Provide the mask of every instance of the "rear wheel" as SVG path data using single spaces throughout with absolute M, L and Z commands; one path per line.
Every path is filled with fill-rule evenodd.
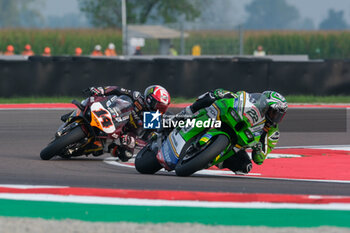
M 135 167 L 137 171 L 143 174 L 153 174 L 160 170 L 162 167 L 158 161 L 156 157 L 157 152 L 150 149 L 149 146 L 145 146 L 142 150 L 140 150 L 135 159 Z
M 78 127 L 74 128 L 61 137 L 57 138 L 49 144 L 41 151 L 40 156 L 42 160 L 49 160 L 55 156 L 58 155 L 62 155 L 65 151 L 68 146 L 79 141 L 85 137 L 85 134 L 79 125 Z
M 176 166 L 175 171 L 177 176 L 189 176 L 198 171 L 207 167 L 211 161 L 213 161 L 229 144 L 229 139 L 224 135 L 220 135 L 212 139 L 213 141 L 201 151 L 196 154 L 192 155 L 190 155 L 186 153 L 180 160 Z

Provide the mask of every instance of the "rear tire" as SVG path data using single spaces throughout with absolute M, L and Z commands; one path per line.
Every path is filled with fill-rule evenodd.
M 85 137 L 85 134 L 82 129 L 78 126 L 70 131 L 66 134 L 56 139 L 45 147 L 42 151 L 41 150 L 40 156 L 42 160 L 49 160 L 54 157 L 54 156 L 59 155 L 64 152 L 64 150 L 67 146 L 80 140 Z
M 148 145 L 141 150 L 140 150 L 135 159 L 135 167 L 138 172 L 144 174 L 153 174 L 160 170 L 162 167 L 158 161 L 156 157 L 156 152 L 151 150 L 150 149 Z
M 224 135 L 219 135 L 201 152 L 191 159 L 187 160 L 183 160 L 185 156 L 182 157 L 178 163 L 175 168 L 176 175 L 181 176 L 189 176 L 198 171 L 205 168 L 212 161 L 227 147 L 229 143 L 229 139 Z

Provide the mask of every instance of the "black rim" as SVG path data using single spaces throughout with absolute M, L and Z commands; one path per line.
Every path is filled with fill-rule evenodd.
M 207 143 L 199 148 L 194 148 L 195 147 L 195 145 L 193 142 L 191 145 L 186 151 L 185 156 L 182 158 L 181 163 L 182 164 L 184 164 L 190 161 L 203 151 L 211 144 L 212 144 L 213 140 L 210 140 L 209 143 Z M 188 153 L 189 150 L 193 150 L 193 147 L 194 149 L 194 151 L 189 154 Z M 197 143 L 198 143 L 197 139 L 196 142 Z

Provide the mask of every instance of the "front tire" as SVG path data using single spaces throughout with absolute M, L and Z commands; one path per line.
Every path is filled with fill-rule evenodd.
M 160 170 L 162 167 L 158 161 L 156 157 L 156 154 L 157 152 L 151 150 L 148 145 L 141 150 L 140 150 L 135 159 L 135 167 L 138 172 L 144 174 L 153 174 Z
M 85 134 L 79 125 L 78 127 L 74 128 L 66 134 L 56 139 L 45 147 L 42 151 L 41 150 L 40 156 L 42 160 L 49 160 L 54 157 L 54 156 L 59 155 L 64 152 L 65 148 L 69 145 L 74 143 L 80 140 L 85 137 Z
M 182 157 L 178 163 L 175 168 L 176 175 L 181 176 L 189 176 L 198 171 L 207 167 L 209 163 L 215 159 L 229 144 L 229 139 L 224 135 L 220 135 L 216 137 L 215 136 L 214 141 L 213 141 L 202 151 L 200 152 L 192 158 L 188 160 L 184 160 L 184 159 L 186 155 Z

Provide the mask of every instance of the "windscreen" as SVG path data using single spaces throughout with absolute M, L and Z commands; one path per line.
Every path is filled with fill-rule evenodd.
M 116 115 L 118 116 L 122 116 L 129 113 L 132 109 L 131 97 L 123 96 L 116 97 L 118 96 L 113 96 L 111 99 L 106 102 L 106 105 L 109 109 L 112 112 Z
M 264 116 L 268 109 L 268 105 L 266 96 L 262 94 L 258 93 L 253 93 L 249 95 L 249 100 L 259 111 L 261 116 Z

